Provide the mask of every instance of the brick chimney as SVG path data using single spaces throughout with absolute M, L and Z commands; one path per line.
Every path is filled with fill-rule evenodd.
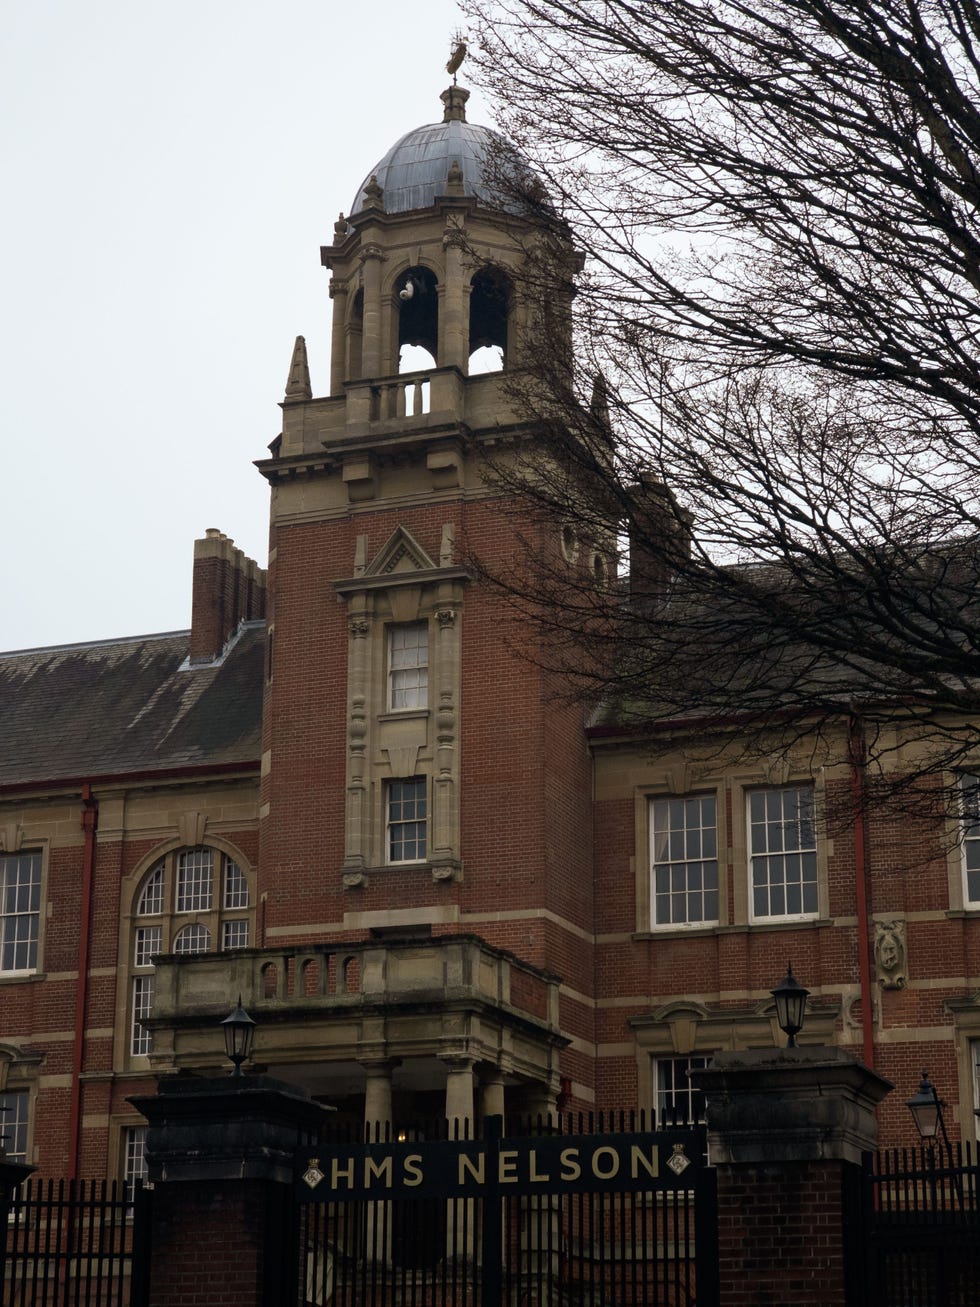
M 219 658 L 227 643 L 243 621 L 260 620 L 265 616 L 266 572 L 234 545 L 233 541 L 217 529 L 208 528 L 204 538 L 194 541 L 192 616 L 189 657 L 191 664 L 206 664 Z

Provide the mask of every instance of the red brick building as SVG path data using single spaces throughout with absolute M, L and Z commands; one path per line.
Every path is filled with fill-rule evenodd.
M 820 818 L 828 797 L 852 786 L 848 745 L 755 761 L 687 730 L 662 745 L 564 702 L 473 562 L 501 571 L 519 556 L 520 536 L 607 584 L 613 563 L 574 535 L 524 519 L 497 475 L 534 438 L 507 385 L 543 307 L 518 288 L 519 264 L 538 233 L 533 211 L 492 191 L 492 133 L 465 122 L 466 91 L 444 92 L 444 120 L 405 135 L 367 177 L 323 253 L 333 302 L 330 394 L 312 395 L 303 339 L 296 341 L 283 407 L 283 429 L 258 467 L 272 487 L 268 575 L 213 530 L 195 544 L 191 631 L 0 655 L 0 1052 L 6 1070 L 8 1151 L 52 1175 L 136 1174 L 141 1168 L 142 1124 L 127 1100 L 175 1069 L 219 1074 L 225 1066 L 218 1023 L 239 996 L 258 1024 L 255 1061 L 355 1118 L 394 1120 L 566 1105 L 694 1107 L 685 1072 L 721 1049 L 770 1047 L 779 1041 L 770 994 L 790 960 L 813 996 L 803 1042 L 843 1045 L 899 1085 L 882 1117 L 885 1143 L 909 1139 L 901 1102 L 928 1065 L 958 1132 L 974 1137 L 980 1048 L 980 835 L 949 822 L 857 820 L 830 833 Z M 428 350 L 432 365 L 405 372 L 409 348 Z M 503 369 L 475 370 L 489 350 Z

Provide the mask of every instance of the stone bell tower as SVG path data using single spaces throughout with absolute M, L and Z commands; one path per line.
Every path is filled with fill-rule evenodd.
M 506 384 L 520 364 L 535 312 L 519 276 L 526 250 L 543 238 L 542 191 L 520 159 L 495 132 L 466 122 L 467 90 L 454 86 L 442 93 L 443 119 L 404 135 L 369 172 L 321 258 L 332 274 L 333 322 L 329 395 L 314 395 L 303 337 L 296 341 L 283 406 L 283 428 L 261 470 L 272 486 L 268 645 L 261 816 L 261 946 L 468 934 L 537 968 L 562 973 L 578 994 L 589 988 L 592 895 L 588 758 L 580 711 L 558 704 L 545 675 L 519 647 L 528 634 L 506 621 L 501 601 L 472 564 L 478 558 L 493 572 L 517 559 L 519 534 L 537 532 L 490 472 L 530 438 Z M 571 999 L 559 1025 L 591 1043 L 591 1007 Z M 546 1096 L 558 1090 L 558 1038 L 533 1074 Z M 569 1051 L 560 1074 L 586 1085 L 592 1068 Z M 470 374 L 475 352 L 493 350 L 499 370 Z M 408 348 L 432 364 L 402 371 Z M 388 1034 L 383 1057 L 400 1057 Z

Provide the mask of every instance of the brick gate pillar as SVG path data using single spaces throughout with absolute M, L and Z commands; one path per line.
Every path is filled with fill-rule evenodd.
M 691 1072 L 691 1081 L 705 1093 L 710 1161 L 717 1168 L 720 1307 L 782 1307 L 800 1302 L 819 1303 L 823 1307 L 845 1307 L 849 1275 L 859 1275 L 858 1212 L 861 1153 L 874 1148 L 878 1133 L 874 1109 L 892 1087 L 890 1083 L 837 1048 L 804 1047 L 717 1053 L 709 1068 Z
M 149 1307 L 184 1307 L 188 1303 L 206 1302 L 209 1307 L 284 1307 L 297 1300 L 295 1283 L 300 1259 L 294 1244 L 293 1166 L 296 1150 L 315 1143 L 325 1110 L 287 1085 L 262 1075 L 211 1079 L 177 1076 L 160 1081 L 157 1095 L 130 1099 L 148 1121 L 147 1152 L 148 1179 L 153 1183 Z

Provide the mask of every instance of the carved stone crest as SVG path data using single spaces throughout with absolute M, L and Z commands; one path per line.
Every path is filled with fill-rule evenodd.
M 905 987 L 908 978 L 906 944 L 905 921 L 901 919 L 875 922 L 874 951 L 878 983 L 885 989 L 900 989 Z

